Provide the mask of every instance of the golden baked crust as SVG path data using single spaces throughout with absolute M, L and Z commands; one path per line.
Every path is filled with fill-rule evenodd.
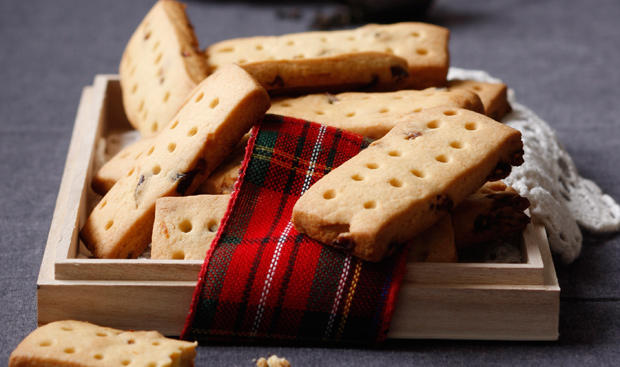
M 169 197 L 157 199 L 151 248 L 151 259 L 204 260 L 213 240 L 216 235 L 221 221 L 225 214 L 231 195 L 193 195 L 185 197 Z
M 105 195 L 110 190 L 114 184 L 131 170 L 135 165 L 139 158 L 152 144 L 153 137 L 143 138 L 125 147 L 116 154 L 109 160 L 94 174 L 91 185 L 94 191 L 101 195 Z
M 86 322 L 69 320 L 53 322 L 38 328 L 28 335 L 10 355 L 8 367 L 91 367 L 95 366 L 112 367 L 131 365 L 141 366 L 184 367 L 189 367 L 194 365 L 196 343 L 166 338 L 157 331 L 125 331 L 99 326 Z
M 207 61 L 211 71 L 229 63 L 236 63 L 247 69 L 269 92 L 298 92 L 357 89 L 362 88 L 373 90 L 419 89 L 444 85 L 449 63 L 448 44 L 449 32 L 446 28 L 423 23 L 408 22 L 385 25 L 370 24 L 353 30 L 322 32 L 309 32 L 275 36 L 240 38 L 219 42 L 207 48 Z
M 511 165 L 522 164 L 522 152 L 521 133 L 483 115 L 463 109 L 451 109 L 439 107 L 414 114 L 397 124 L 387 135 L 317 181 L 295 204 L 292 220 L 297 230 L 324 243 L 350 251 L 354 255 L 369 261 L 378 261 L 388 254 L 392 244 L 405 242 L 429 227 L 489 179 L 504 178 L 510 171 Z
M 207 66 L 202 53 L 198 49 L 198 43 L 188 18 L 185 13 L 185 5 L 172 0 L 159 0 L 145 17 L 130 39 L 124 51 L 119 68 L 120 82 L 125 112 L 129 122 L 145 136 L 151 136 L 162 130 L 177 112 L 193 88 L 207 76 Z
M 448 83 L 448 90 L 468 90 L 477 94 L 480 98 L 484 107 L 484 114 L 499 121 L 508 113 L 512 110 L 507 97 L 507 86 L 502 83 L 488 83 L 471 80 L 450 80 Z
M 476 94 L 467 90 L 458 90 L 450 91 L 434 88 L 428 88 L 424 90 L 403 90 L 392 92 L 375 93 L 349 92 L 337 94 L 322 93 L 290 98 L 278 98 L 273 100 L 271 108 L 268 112 L 307 120 L 346 130 L 375 139 L 383 137 L 388 131 L 394 127 L 396 122 L 409 114 L 429 108 L 441 106 L 456 108 L 463 108 L 482 113 L 484 109 L 482 103 Z

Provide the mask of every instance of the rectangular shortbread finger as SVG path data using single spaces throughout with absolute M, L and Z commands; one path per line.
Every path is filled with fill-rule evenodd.
M 98 194 L 103 195 L 110 190 L 112 186 L 133 168 L 137 160 L 151 145 L 152 137 L 143 138 L 127 146 L 117 153 L 98 170 L 93 177 L 92 187 Z M 245 154 L 245 146 L 248 141 L 246 134 L 227 157 L 226 156 L 222 162 L 196 190 L 197 194 L 231 194 L 233 186 L 239 176 L 239 170 Z
M 220 163 L 252 125 L 261 118 L 269 106 L 269 98 L 265 90 L 248 74 L 238 66 L 230 65 L 219 70 L 199 84 L 185 104 L 166 129 L 156 136 L 151 147 L 139 159 L 134 169 L 116 183 L 91 213 L 80 233 L 82 240 L 97 258 L 135 258 L 145 249 L 151 238 L 156 200 L 161 197 L 189 194 L 195 191 L 198 186 Z
M 388 253 L 392 244 L 405 242 L 424 230 L 490 179 L 504 178 L 510 171 L 511 165 L 522 163 L 522 146 L 520 133 L 485 116 L 468 110 L 439 107 L 413 114 L 397 124 L 387 135 L 317 181 L 294 205 L 292 221 L 298 231 L 324 243 L 349 251 L 354 255 L 369 261 L 378 261 Z
M 200 186 L 196 192 L 199 194 L 208 194 L 215 195 L 232 193 L 235 183 L 239 177 L 241 167 L 245 154 L 247 143 L 249 138 L 249 134 L 246 134 L 236 146 L 231 154 L 224 159 L 224 160 Z
M 197 343 L 177 340 L 166 338 L 157 331 L 126 331 L 98 326 L 87 322 L 68 320 L 50 323 L 36 329 L 23 340 L 12 353 L 9 360 L 9 367 L 106 367 L 129 366 L 184 367 L 194 366 L 194 361 Z
M 207 49 L 207 61 L 211 71 L 229 63 L 236 63 L 242 66 L 269 91 L 312 90 L 340 90 L 356 88 L 365 88 L 379 90 L 394 90 L 408 88 L 422 89 L 427 87 L 444 85 L 449 63 L 448 46 L 449 31 L 445 28 L 423 23 L 408 22 L 385 25 L 370 24 L 353 30 L 299 33 L 286 35 L 243 38 L 228 40 L 214 44 Z
M 508 101 L 506 84 L 500 83 L 492 83 L 480 82 L 472 80 L 450 80 L 448 83 L 448 90 L 468 90 L 476 93 L 480 98 L 484 107 L 484 114 L 498 121 L 500 121 L 505 115 L 511 111 L 511 107 Z
M 95 191 L 101 195 L 105 195 L 106 192 L 135 165 L 136 161 L 151 145 L 152 137 L 147 137 L 139 140 L 125 147 L 115 155 L 96 172 L 92 180 L 92 186 Z M 232 192 L 233 186 L 239 175 L 239 170 L 245 154 L 245 148 L 249 136 L 247 133 L 235 147 L 229 156 L 225 157 L 221 163 L 199 187 L 196 192 L 200 194 L 227 194 Z
M 184 197 L 165 197 L 157 200 L 151 247 L 151 259 L 171 259 L 204 260 L 212 242 L 217 233 L 220 222 L 224 216 L 230 199 L 230 195 L 196 195 Z
M 350 131 L 374 139 L 380 138 L 393 128 L 396 121 L 411 113 L 418 112 L 423 109 L 441 106 L 456 108 L 464 108 L 479 112 L 484 111 L 480 100 L 475 93 L 464 90 L 447 91 L 434 88 L 429 88 L 424 90 L 403 90 L 394 92 L 374 93 L 349 92 L 337 94 L 314 94 L 293 98 L 281 98 L 272 100 L 272 106 L 268 112 L 307 120 Z
M 147 137 L 139 140 L 125 147 L 104 164 L 94 175 L 92 181 L 92 187 L 98 194 L 103 195 L 110 190 L 113 185 L 133 168 L 139 157 L 148 150 L 152 144 L 153 137 Z M 245 145 L 247 142 L 247 134 L 235 147 L 229 156 L 225 157 L 222 162 L 199 187 L 196 191 L 199 194 L 228 194 L 232 192 L 233 186 L 239 176 L 239 170 L 245 154 Z
M 145 136 L 152 135 L 163 129 L 177 112 L 193 88 L 207 76 L 207 66 L 203 53 L 198 50 L 198 43 L 191 24 L 185 13 L 185 5 L 171 0 L 159 0 L 145 17 L 130 39 L 123 54 L 119 69 L 123 103 L 127 117 L 131 124 Z
M 215 195 L 232 193 L 235 183 L 238 179 L 245 152 L 243 149 L 235 149 L 225 160 L 200 186 L 197 190 L 197 193 L 202 194 L 208 194 Z
M 125 147 L 116 154 L 102 166 L 94 175 L 92 181 L 92 187 L 94 191 L 101 195 L 105 195 L 117 181 L 129 172 L 133 168 L 140 157 L 152 144 L 153 137 L 145 137 Z

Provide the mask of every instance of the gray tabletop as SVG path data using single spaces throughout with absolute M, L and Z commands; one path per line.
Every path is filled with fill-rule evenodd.
M 56 198 L 81 90 L 98 73 L 115 73 L 125 44 L 133 30 L 150 7 L 151 1 L 109 1 L 101 2 L 61 0 L 57 1 L 0 1 L 0 173 L 4 183 L 0 188 L 0 300 L 0 364 L 36 324 L 36 280 Z M 502 79 L 516 91 L 519 101 L 531 108 L 552 125 L 563 144 L 572 155 L 581 174 L 595 181 L 616 200 L 620 200 L 620 156 L 620 73 L 617 68 L 620 63 L 620 3 L 614 0 L 598 1 L 458 1 L 438 0 L 426 20 L 451 28 L 451 65 L 485 70 Z M 388 343 L 381 349 L 303 348 L 237 345 L 203 346 L 198 349 L 197 365 L 251 366 L 253 358 L 274 353 L 288 357 L 296 366 L 340 365 L 347 366 L 370 365 L 459 364 L 563 364 L 610 365 L 620 360 L 620 238 L 614 235 L 603 237 L 586 234 L 582 256 L 571 265 L 556 264 L 561 287 L 560 341 L 556 342 L 413 341 Z M 276 9 L 291 8 L 280 4 L 191 2 L 188 9 L 202 46 L 227 38 L 260 34 L 279 34 L 307 29 L 317 9 L 329 7 L 325 4 L 300 6 L 300 19 L 284 18 L 276 14 Z

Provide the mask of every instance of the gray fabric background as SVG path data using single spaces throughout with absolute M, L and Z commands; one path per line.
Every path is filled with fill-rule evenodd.
M 4 183 L 0 187 L 0 364 L 4 363 L 19 341 L 36 326 L 36 279 L 49 227 L 81 90 L 98 73 L 115 73 L 123 48 L 131 33 L 150 6 L 151 1 L 2 1 L 0 7 L 0 173 Z M 452 32 L 451 45 L 452 65 L 485 70 L 502 79 L 516 91 L 518 100 L 531 108 L 552 125 L 564 145 L 572 155 L 582 175 L 594 180 L 616 200 L 620 199 L 619 149 L 620 145 L 620 74 L 617 69 L 620 64 L 620 3 L 614 0 L 596 1 L 458 1 L 438 0 L 428 20 L 449 27 Z M 234 366 L 251 366 L 253 358 L 274 353 L 288 357 L 297 366 L 342 365 L 493 365 L 497 364 L 610 365 L 620 360 L 620 237 L 614 236 L 598 237 L 586 234 L 582 256 L 573 265 L 556 264 L 561 286 L 560 340 L 556 342 L 526 342 L 427 341 L 389 342 L 381 349 L 287 348 L 272 346 L 205 346 L 199 348 L 197 365 Z M 315 10 L 326 5 L 303 6 L 301 20 L 285 20 L 277 18 L 275 10 L 283 5 L 263 5 L 190 2 L 189 12 L 202 46 L 231 37 L 282 33 L 306 30 Z

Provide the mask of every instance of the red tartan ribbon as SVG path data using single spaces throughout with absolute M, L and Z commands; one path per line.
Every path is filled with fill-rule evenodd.
M 289 340 L 312 342 L 329 341 L 372 343 L 383 340 L 386 336 L 407 257 L 400 253 L 380 263 L 369 263 L 324 245 L 297 232 L 290 220 L 293 207 L 298 198 L 318 179 L 365 148 L 369 142 L 362 137 L 348 132 L 306 121 L 268 114 L 261 123 L 253 128 L 239 178 L 216 237 L 202 267 L 182 337 L 198 341 Z

